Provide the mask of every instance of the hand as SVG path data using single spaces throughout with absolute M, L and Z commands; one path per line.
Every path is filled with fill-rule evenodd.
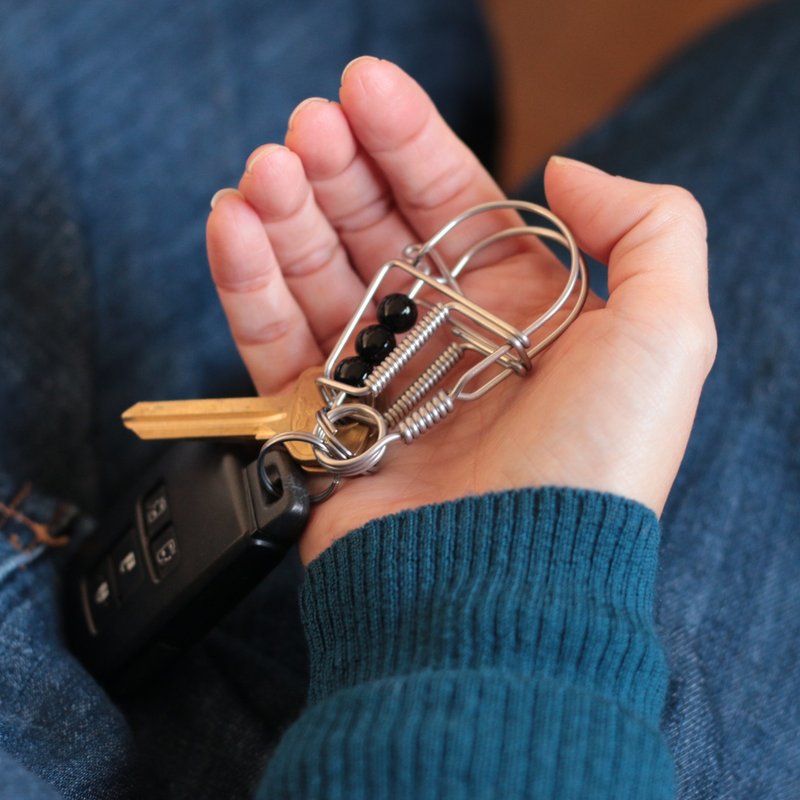
M 639 501 L 660 514 L 683 456 L 701 389 L 715 356 L 715 331 L 708 303 L 705 222 L 697 202 L 683 189 L 634 182 L 567 159 L 553 158 L 544 176 L 549 205 L 570 226 L 583 250 L 609 267 L 609 302 L 592 295 L 579 319 L 536 361 L 532 375 L 510 378 L 479 401 L 459 404 L 453 417 L 409 446 L 394 444 L 377 474 L 349 481 L 328 501 L 315 508 L 300 549 L 306 563 L 348 531 L 380 515 L 475 493 L 528 486 L 563 485 L 615 493 Z M 420 87 L 394 64 L 366 57 L 351 63 L 343 75 L 339 104 L 312 98 L 299 106 L 290 119 L 285 146 L 263 145 L 250 156 L 238 189 L 219 192 L 207 225 L 208 250 L 212 273 L 238 347 L 259 392 L 272 393 L 286 388 L 304 368 L 323 362 L 378 267 L 412 242 L 422 242 L 461 210 L 504 196 L 470 151 L 450 131 Z M 565 269 L 543 248 L 519 239 L 495 262 L 468 271 L 460 281 L 467 295 L 522 328 L 560 293 Z M 515 215 L 502 212 L 485 221 L 486 233 L 509 225 Z M 448 239 L 445 254 L 463 250 L 456 237 Z

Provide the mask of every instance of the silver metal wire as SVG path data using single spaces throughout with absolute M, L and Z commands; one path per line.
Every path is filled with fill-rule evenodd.
M 417 322 L 401 341 L 374 370 L 365 381 L 365 386 L 373 396 L 379 395 L 408 362 L 430 339 L 434 334 L 447 320 L 449 313 L 449 308 L 443 304 L 437 304 Z
M 385 454 L 386 446 L 400 436 L 388 434 L 388 427 L 382 414 L 372 407 L 362 404 L 343 404 L 325 412 L 330 422 L 335 423 L 343 419 L 355 420 L 374 427 L 376 432 L 376 442 L 364 451 L 349 458 L 336 458 L 328 447 L 326 452 L 322 451 L 315 452 L 320 465 L 336 476 L 350 477 L 368 472 L 375 468 Z M 314 435 L 318 435 L 321 429 L 317 426 Z
M 393 260 L 385 263 L 375 274 L 361 302 L 348 323 L 324 365 L 323 374 L 317 381 L 327 405 L 340 404 L 343 400 L 343 396 L 360 397 L 370 397 L 370 390 L 365 387 L 355 387 L 333 380 L 332 375 L 336 365 L 357 325 L 372 302 L 379 287 L 389 271 L 393 268 L 407 269 L 408 265 L 404 261 Z
M 448 373 L 463 356 L 466 348 L 464 345 L 454 342 L 449 345 L 431 364 L 394 402 L 388 410 L 383 413 L 389 427 L 393 427 L 419 403 Z
M 439 282 L 447 284 L 460 294 L 464 294 L 444 260 L 436 250 L 431 250 L 427 253 L 427 257 L 435 265 L 440 274 Z M 417 255 L 422 247 L 422 244 L 414 244 L 406 246 L 403 251 L 403 255 L 410 263 L 415 265 L 426 274 L 430 274 L 429 269 L 424 268 L 424 265 L 417 260 Z M 411 299 L 415 299 L 419 291 L 424 284 L 420 283 L 410 290 L 408 295 Z
M 289 441 L 298 441 L 312 445 L 319 461 L 320 452 L 332 453 L 325 441 L 314 435 L 304 431 L 290 431 L 277 434 L 264 442 L 260 450 L 258 460 L 260 478 L 266 490 L 273 495 L 279 496 L 280 494 L 275 488 L 262 466 L 262 458 L 265 453 L 276 446 Z M 327 488 L 321 492 L 310 496 L 310 502 L 315 503 L 324 501 L 336 491 L 341 481 L 341 477 L 334 473 L 331 482 Z
M 318 413 L 314 435 L 316 460 L 337 479 L 375 470 L 390 444 L 400 440 L 409 444 L 453 412 L 457 401 L 477 400 L 512 374 L 523 374 L 531 369 L 531 360 L 560 336 L 579 314 L 589 293 L 586 266 L 574 238 L 565 224 L 548 209 L 525 201 L 507 200 L 481 204 L 455 217 L 423 244 L 409 245 L 403 252 L 404 259 L 389 261 L 377 271 L 362 301 L 327 360 L 322 378 L 317 379 L 326 407 Z M 556 242 L 568 250 L 569 266 L 564 285 L 559 297 L 524 329 L 519 330 L 463 295 L 458 278 L 480 253 L 497 243 L 518 236 L 534 236 Z M 447 298 L 433 306 L 401 340 L 383 362 L 377 366 L 362 387 L 353 387 L 333 380 L 335 366 L 389 271 L 400 270 L 413 280 L 408 295 L 414 299 L 424 287 Z M 482 238 L 467 249 L 451 269 L 436 248 L 455 228 L 478 214 L 511 210 L 537 215 L 552 224 L 553 228 L 525 224 L 513 225 Z M 405 366 L 446 322 L 459 341 L 450 344 L 410 385 L 383 415 L 367 404 L 351 402 L 355 399 L 370 401 L 380 395 Z M 336 438 L 336 422 L 347 418 L 374 427 L 373 443 L 361 452 L 353 454 Z M 423 400 L 449 373 L 467 350 L 474 351 L 482 357 L 461 374 L 452 388 L 437 390 L 428 400 Z M 546 336 L 534 342 L 530 337 L 566 308 L 571 298 L 573 302 L 565 316 Z M 427 300 L 418 299 L 420 306 L 428 305 Z
M 350 458 L 355 454 L 339 440 L 336 427 L 324 409 L 321 409 L 316 412 L 315 417 L 320 434 L 329 448 L 337 457 L 344 458 Z
M 412 442 L 443 419 L 455 409 L 453 399 L 447 391 L 440 390 L 420 407 L 398 423 L 398 430 L 403 439 L 407 444 Z

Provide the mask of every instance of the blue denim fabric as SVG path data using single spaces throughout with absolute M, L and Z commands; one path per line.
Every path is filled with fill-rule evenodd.
M 703 204 L 709 225 L 711 299 L 719 333 L 719 354 L 702 398 L 689 449 L 663 517 L 661 570 L 656 589 L 657 621 L 673 675 L 664 724 L 676 762 L 680 798 L 800 798 L 800 402 L 800 285 L 797 279 L 800 236 L 800 5 L 787 3 L 770 7 L 722 30 L 686 54 L 622 112 L 574 148 L 574 154 L 609 171 L 649 181 L 677 183 L 688 187 Z M 526 194 L 538 196 L 536 181 Z
M 294 595 L 296 564 L 263 587 L 158 683 L 117 710 L 62 647 L 57 608 L 58 576 L 65 551 L 37 544 L 24 517 L 50 523 L 56 536 L 66 512 L 42 493 L 68 498 L 87 512 L 98 511 L 152 457 L 156 447 L 136 444 L 117 424 L 119 410 L 142 397 L 200 396 L 241 390 L 246 383 L 206 276 L 201 227 L 212 190 L 235 181 L 250 147 L 281 136 L 291 106 L 307 94 L 333 94 L 340 67 L 352 56 L 368 50 L 397 60 L 422 80 L 458 127 L 485 145 L 491 71 L 476 19 L 460 0 L 414 3 L 353 2 L 116 4 L 87 1 L 65 12 L 59 2 L 3 3 L 0 18 L 0 276 L 0 443 L 0 500 L 7 504 L 29 478 L 37 488 L 12 514 L 0 514 L 0 798 L 236 797 L 248 794 L 282 729 L 299 710 L 305 690 L 306 666 Z M 800 10 L 788 2 L 751 15 L 690 52 L 621 113 L 576 148 L 578 155 L 621 174 L 688 185 L 704 204 L 710 222 L 712 299 L 720 333 L 720 354 L 703 399 L 689 451 L 665 515 L 657 614 L 673 677 L 665 724 L 675 754 L 681 798 L 793 798 L 800 795 L 800 536 L 800 364 L 800 291 L 795 275 L 800 233 L 793 211 L 800 206 Z
M 56 0 L 0 4 L 0 500 L 7 505 L 30 480 L 35 488 L 13 512 L 0 506 L 0 797 L 239 797 L 249 795 L 278 736 L 303 703 L 307 684 L 306 653 L 296 607 L 297 564 L 290 564 L 150 690 L 127 701 L 123 716 L 65 652 L 59 627 L 58 576 L 65 550 L 35 542 L 28 519 L 59 529 L 53 497 L 67 498 L 86 514 L 99 513 L 161 448 L 137 441 L 120 426 L 119 413 L 137 399 L 239 394 L 250 390 L 209 279 L 203 239 L 208 200 L 217 188 L 237 183 L 248 151 L 265 141 L 282 140 L 289 112 L 306 95 L 336 96 L 340 71 L 351 58 L 369 51 L 393 59 L 418 76 L 462 135 L 489 158 L 493 136 L 492 64 L 484 30 L 472 4 L 463 0 L 292 0 L 173 3 L 144 0 L 135 4 L 94 0 L 68 7 Z
M 219 187 L 238 183 L 247 153 L 260 143 L 283 139 L 287 118 L 295 104 L 308 95 L 337 96 L 339 73 L 350 58 L 371 51 L 400 62 L 429 89 L 455 126 L 486 156 L 492 141 L 492 69 L 484 34 L 471 3 L 454 0 L 394 4 L 377 0 L 245 0 L 175 4 L 146 0 L 133 4 L 92 0 L 67 9 L 56 0 L 0 4 L 0 104 L 3 114 L 0 148 L 0 241 L 3 394 L 0 418 L 0 470 L 94 510 L 114 495 L 154 452 L 152 445 L 137 445 L 119 423 L 119 411 L 144 396 L 170 398 L 242 390 L 248 385 L 208 278 L 203 226 L 211 194 Z

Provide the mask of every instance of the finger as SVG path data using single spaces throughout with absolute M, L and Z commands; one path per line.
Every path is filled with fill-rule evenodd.
M 305 369 L 322 362 L 322 356 L 302 311 L 283 280 L 275 255 L 257 213 L 236 190 L 228 189 L 217 193 L 212 201 L 212 210 L 207 223 L 207 246 L 211 271 L 236 344 L 259 394 L 267 394 L 281 390 Z
M 696 201 L 686 190 L 671 186 L 646 184 L 610 175 L 588 165 L 557 157 L 550 160 L 545 173 L 545 186 L 550 206 L 573 230 L 580 247 L 596 259 L 608 265 L 609 308 L 651 330 L 667 335 L 680 344 L 703 369 L 709 370 L 715 352 L 716 340 L 708 299 L 706 226 L 703 212 Z
M 418 84 L 394 64 L 363 56 L 353 62 L 343 72 L 340 100 L 350 125 L 357 139 L 384 174 L 400 211 L 422 240 L 427 239 L 455 216 L 477 204 L 504 199 L 503 193 L 475 156 L 444 122 L 430 99 Z M 470 222 L 469 229 L 459 228 L 442 242 L 442 252 L 449 259 L 460 256 L 467 240 L 471 242 L 511 225 L 519 224 L 519 215 L 510 211 L 481 215 Z M 497 260 L 504 255 L 533 248 L 529 237 L 505 243 L 484 260 Z
M 348 256 L 336 232 L 319 207 L 298 155 L 281 145 L 265 145 L 251 155 L 239 187 L 245 198 L 257 212 L 287 285 L 302 309 L 318 343 L 325 350 L 344 326 L 363 295 L 365 285 L 350 266 Z
M 350 256 L 352 264 L 365 282 L 369 281 L 380 266 L 390 259 L 399 258 L 405 246 L 415 241 L 417 236 L 397 209 L 387 182 L 377 166 L 357 143 L 339 103 L 312 101 L 301 103 L 291 116 L 285 144 L 299 155 L 320 207 L 338 233 Z

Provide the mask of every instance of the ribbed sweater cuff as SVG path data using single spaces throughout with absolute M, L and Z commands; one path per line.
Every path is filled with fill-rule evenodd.
M 310 707 L 287 733 L 269 766 L 259 797 L 354 799 L 572 798 L 669 798 L 673 790 L 671 761 L 658 727 L 666 686 L 666 668 L 652 627 L 652 600 L 659 530 L 653 512 L 622 498 L 576 490 L 545 488 L 474 497 L 379 519 L 339 541 L 310 565 L 301 604 L 311 656 Z
M 546 488 L 472 497 L 375 520 L 336 543 L 310 566 L 301 601 L 311 660 L 311 703 L 338 690 L 383 677 L 429 669 L 494 667 L 531 674 L 562 675 L 591 691 L 606 695 L 657 725 L 666 674 L 662 655 L 652 632 L 652 607 L 659 535 L 657 519 L 649 509 L 620 497 L 578 490 Z

